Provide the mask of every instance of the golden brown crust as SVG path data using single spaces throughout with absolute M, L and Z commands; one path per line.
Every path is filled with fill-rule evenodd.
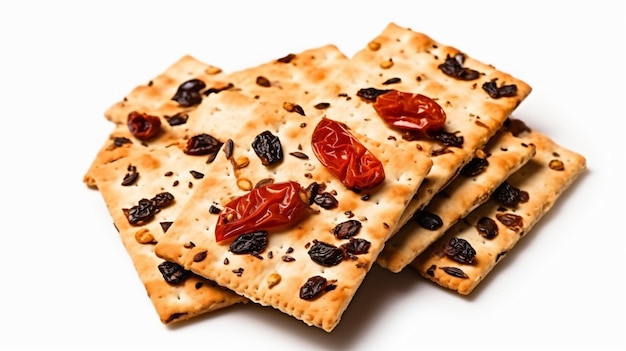
M 413 195 L 430 166 L 428 157 L 408 163 L 399 156 L 403 150 L 385 145 L 361 135 L 356 135 L 360 141 L 384 163 L 386 178 L 381 186 L 366 193 L 359 193 L 349 190 L 334 177 L 315 157 L 310 144 L 311 134 L 320 117 L 316 118 L 290 113 L 278 106 L 267 104 L 260 104 L 253 120 L 237 133 L 232 134 L 236 156 L 249 158 L 249 164 L 235 173 L 230 171 L 230 162 L 222 157 L 216 158 L 213 165 L 215 170 L 199 184 L 195 193 L 169 231 L 165 239 L 156 244 L 156 253 L 161 257 L 178 262 L 191 270 L 260 304 L 271 306 L 308 324 L 329 331 L 333 330 L 386 241 L 406 204 Z M 252 184 L 269 177 L 277 182 L 295 181 L 305 186 L 313 182 L 325 184 L 326 191 L 332 192 L 339 203 L 336 208 L 325 209 L 313 204 L 314 212 L 295 227 L 270 231 L 268 247 L 258 256 L 233 254 L 229 249 L 230 242 L 216 242 L 214 231 L 218 215 L 207 215 L 207 209 L 213 204 L 223 205 L 232 198 L 247 193 L 237 186 L 237 179 L 247 178 Z M 338 224 L 351 218 L 359 220 L 363 226 L 356 237 L 369 241 L 371 245 L 367 253 L 358 255 L 353 259 L 347 258 L 335 267 L 325 267 L 312 261 L 307 252 L 316 239 L 337 246 L 344 244 L 349 240 L 336 238 L 331 231 Z M 267 169 L 248 146 L 254 137 L 263 130 L 269 130 L 280 138 L 286 157 L 278 167 Z M 335 283 L 337 287 L 312 301 L 299 298 L 299 290 L 309 277 L 320 275 Z M 196 254 L 207 251 L 207 257 L 200 262 L 193 261 Z M 306 159 L 289 156 L 294 150 L 310 156 Z M 282 255 L 288 255 L 294 260 L 282 261 Z M 280 276 L 279 284 L 268 284 Z M 190 242 L 196 245 L 192 248 L 184 247 Z M 262 112 L 265 107 L 272 113 Z
M 536 147 L 536 155 L 523 167 L 508 178 L 506 182 L 530 194 L 528 201 L 513 208 L 508 208 L 491 200 L 479 207 L 464 219 L 448 230 L 446 234 L 432 245 L 411 264 L 424 277 L 444 287 L 465 295 L 470 294 L 474 289 L 492 270 L 495 266 L 533 227 L 552 207 L 559 197 L 586 168 L 586 160 L 582 155 L 558 145 L 548 137 L 538 132 L 534 131 L 520 136 L 526 142 Z M 443 253 L 443 245 L 452 238 L 461 238 L 467 240 L 477 253 L 472 264 L 462 264 L 450 258 Z M 475 227 L 478 220 L 486 216 L 494 220 L 498 227 L 498 235 L 492 239 L 486 239 L 480 235 Z M 522 218 L 523 224 L 516 228 L 507 227 L 495 217 L 503 214 L 513 214 Z M 460 279 L 445 272 L 444 267 L 453 267 L 461 270 L 468 277 Z
M 447 186 L 433 197 L 422 210 L 436 215 L 442 220 L 442 226 L 435 229 L 428 229 L 422 226 L 414 219 L 408 221 L 386 244 L 385 248 L 379 257 L 377 263 L 393 272 L 398 272 L 408 265 L 431 244 L 440 237 L 453 225 L 487 200 L 496 187 L 530 160 L 535 154 L 535 146 L 527 143 L 523 140 L 514 136 L 506 130 L 502 129 L 492 138 L 486 146 L 477 153 L 489 163 L 484 171 L 476 176 L 470 177 L 459 175 Z
M 171 98 L 180 84 L 192 78 L 200 78 L 212 86 L 221 87 L 222 83 L 217 79 L 219 70 L 212 66 L 204 64 L 186 55 L 148 83 L 137 87 L 121 101 L 111 106 L 105 116 L 114 123 L 114 129 L 98 153 L 83 180 L 88 186 L 97 188 L 103 197 L 126 249 L 161 321 L 166 324 L 189 319 L 197 315 L 248 300 L 193 274 L 181 284 L 172 285 L 167 283 L 158 269 L 158 265 L 164 261 L 154 254 L 154 244 L 165 234 L 162 225 L 173 221 L 191 192 L 192 186 L 198 181 L 189 171 L 207 172 L 206 158 L 188 157 L 182 151 L 185 141 L 194 131 L 185 124 L 172 126 L 167 123 L 165 116 L 172 116 L 179 112 L 187 113 L 188 109 L 179 107 Z M 175 196 L 175 203 L 159 212 L 152 221 L 144 225 L 133 227 L 123 213 L 144 198 L 149 199 L 164 190 Z M 133 110 L 157 116 L 162 120 L 162 129 L 157 138 L 142 142 L 133 136 L 126 125 L 126 118 Z M 123 178 L 132 172 L 130 166 L 135 168 L 139 178 L 129 186 L 122 185 Z

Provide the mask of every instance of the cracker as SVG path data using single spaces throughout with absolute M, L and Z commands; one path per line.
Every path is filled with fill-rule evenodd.
M 484 146 L 502 125 L 511 112 L 531 93 L 531 87 L 523 81 L 469 56 L 456 48 L 442 44 L 423 34 L 390 23 L 384 30 L 349 60 L 337 58 L 321 67 L 316 68 L 315 72 L 326 79 L 313 82 L 306 80 L 299 83 L 296 89 L 280 90 L 280 100 L 292 101 L 299 105 L 307 116 L 320 116 L 327 115 L 341 122 L 348 123 L 355 132 L 395 147 L 399 147 L 410 151 L 404 156 L 409 158 L 414 154 L 430 153 L 433 164 L 428 175 L 414 198 L 408 205 L 395 232 L 403 225 L 439 191 L 453 179 L 462 166 L 470 160 L 475 151 Z M 422 94 L 434 99 L 443 107 L 447 116 L 444 130 L 464 139 L 462 147 L 446 146 L 437 141 L 422 138 L 407 140 L 405 132 L 390 127 L 373 109 L 371 102 L 358 96 L 359 90 L 367 88 L 389 89 Z M 478 78 L 468 81 L 453 78 L 443 73 L 439 66 L 445 62 L 447 57 L 463 56 L 463 67 L 480 72 Z M 516 93 L 509 97 L 491 98 L 481 86 L 493 80 L 498 86 L 511 85 L 516 87 Z M 274 67 L 278 70 L 285 68 L 289 73 L 278 74 L 285 77 L 298 76 L 298 65 Z M 293 96 L 300 91 L 306 91 L 305 95 Z M 272 94 L 267 94 L 268 99 L 272 99 Z
M 408 265 L 431 244 L 445 233 L 450 227 L 477 207 L 489 199 L 490 194 L 513 173 L 517 171 L 535 155 L 535 146 L 513 135 L 507 129 L 501 129 L 489 142 L 486 146 L 474 155 L 475 164 L 486 164 L 481 173 L 474 175 L 464 175 L 462 171 L 452 182 L 441 191 L 437 193 L 423 209 L 417 212 L 415 217 L 407 222 L 387 243 L 376 263 L 393 272 L 398 272 Z M 421 225 L 417 219 L 419 215 L 428 216 L 435 215 L 440 222 L 439 227 L 429 227 Z
M 191 108 L 182 108 L 171 99 L 180 84 L 192 78 L 200 78 L 216 90 L 223 85 L 216 79 L 218 70 L 213 66 L 204 64 L 189 56 L 185 56 L 171 66 L 167 70 L 145 85 L 138 86 L 121 101 L 107 110 L 106 117 L 115 124 L 114 130 L 97 155 L 84 178 L 85 184 L 97 188 L 105 201 L 125 247 L 161 321 L 166 324 L 189 319 L 197 315 L 248 300 L 205 279 L 191 274 L 179 284 L 168 284 L 157 267 L 164 261 L 153 254 L 154 245 L 164 234 L 168 225 L 175 219 L 201 176 L 210 168 L 206 157 L 185 155 L 182 151 L 185 141 L 190 137 L 200 132 L 219 134 L 225 130 L 236 129 L 241 118 L 239 114 L 244 115 L 250 111 L 239 107 L 252 106 L 245 103 L 233 107 L 221 105 L 218 99 L 211 107 L 212 111 L 205 111 L 200 115 Z M 130 224 L 124 211 L 138 204 L 141 199 L 149 199 L 165 190 L 175 197 L 175 202 L 158 212 L 153 220 L 144 225 L 136 226 Z M 162 130 L 158 137 L 147 141 L 140 141 L 131 134 L 125 122 L 131 111 L 138 111 L 161 117 Z M 170 125 L 164 116 L 173 116 L 177 114 L 187 117 L 187 123 Z M 195 127 L 200 117 L 221 121 L 201 130 Z M 137 179 L 128 186 L 122 185 L 124 177 L 137 174 Z M 232 100 L 228 103 L 235 104 L 236 100 Z M 241 98 L 247 103 L 249 98 Z M 213 93 L 204 100 L 212 98 Z M 220 109 L 226 112 L 215 112 Z
M 163 72 L 144 84 L 138 85 L 121 100 L 115 103 L 105 111 L 105 118 L 114 124 L 114 132 L 110 134 L 112 138 L 118 128 L 127 129 L 126 125 L 128 113 L 132 110 L 142 111 L 151 114 L 172 116 L 179 112 L 183 112 L 172 99 L 178 87 L 181 83 L 193 78 L 201 79 L 211 87 L 215 89 L 224 89 L 228 84 L 219 79 L 223 76 L 221 69 L 215 66 L 206 64 L 189 55 L 185 55 L 171 65 Z M 93 173 L 95 167 L 131 153 L 136 149 L 115 148 L 112 139 L 106 141 L 98 152 L 92 164 L 83 176 L 83 181 L 88 187 L 97 188 Z M 153 147 L 158 147 L 158 144 L 151 143 Z M 170 132 L 174 132 L 178 129 L 170 129 Z
M 421 275 L 445 288 L 451 289 L 463 295 L 468 295 L 514 247 L 553 206 L 560 196 L 577 178 L 586 168 L 586 160 L 582 155 L 561 146 L 547 136 L 535 131 L 529 131 L 518 136 L 536 147 L 536 155 L 523 167 L 508 178 L 505 182 L 529 194 L 528 200 L 515 206 L 504 206 L 492 199 L 479 207 L 447 231 L 445 235 L 433 244 L 411 264 Z M 462 239 L 469 243 L 476 253 L 472 263 L 461 263 L 444 254 L 443 247 L 453 239 Z M 487 239 L 481 235 L 477 229 L 478 220 L 486 217 L 491 219 L 497 226 L 497 236 Z M 507 226 L 495 216 L 513 215 L 512 219 L 521 219 L 521 223 L 514 221 Z
M 391 23 L 369 43 L 368 47 L 361 50 L 352 57 L 352 64 L 377 78 L 368 82 L 378 88 L 388 88 L 424 94 L 438 101 L 447 113 L 446 130 L 464 138 L 463 147 L 445 147 L 438 143 L 433 143 L 433 166 L 414 199 L 409 203 L 399 225 L 407 223 L 414 213 L 428 203 L 430 199 L 454 178 L 462 166 L 468 162 L 477 150 L 486 144 L 513 111 L 531 93 L 531 87 L 523 81 L 486 63 L 484 63 L 460 50 L 436 41 L 427 35 Z M 453 78 L 443 73 L 439 66 L 449 57 L 457 56 L 465 58 L 461 66 L 481 72 L 477 79 L 466 81 Z M 482 87 L 483 83 L 495 81 L 498 86 L 507 85 L 516 85 L 516 94 L 510 97 L 491 98 Z M 395 132 L 388 137 L 398 140 L 402 139 L 402 133 Z M 400 78 L 399 82 L 392 84 L 383 84 L 396 78 Z
M 156 255 L 177 262 L 186 268 L 262 305 L 271 306 L 308 324 L 329 332 L 334 329 L 400 217 L 407 202 L 411 199 L 430 166 L 427 156 L 406 160 L 399 156 L 406 151 L 354 133 L 358 140 L 383 162 L 386 176 L 385 181 L 375 189 L 364 192 L 356 192 L 348 189 L 320 163 L 311 148 L 312 132 L 321 118 L 289 113 L 279 105 L 273 113 L 249 120 L 233 138 L 235 155 L 249 159 L 248 165 L 235 173 L 230 170 L 231 163 L 223 157 L 216 158 L 213 165 L 218 171 L 213 172 L 202 181 L 189 201 L 164 238 L 156 246 Z M 337 206 L 328 208 L 311 205 L 316 211 L 294 226 L 270 231 L 267 247 L 257 254 L 239 255 L 232 253 L 229 246 L 233 240 L 218 243 L 214 234 L 218 215 L 208 213 L 211 206 L 221 207 L 234 198 L 244 195 L 247 191 L 238 187 L 242 180 L 255 184 L 269 178 L 277 183 L 295 181 L 304 186 L 314 182 L 320 184 L 337 200 Z M 346 257 L 336 265 L 327 267 L 313 261 L 307 253 L 316 241 L 338 246 L 348 243 L 350 239 L 338 239 L 333 233 L 333 228 L 349 219 L 362 224 L 355 238 L 367 240 L 371 245 L 366 253 Z M 266 129 L 280 138 L 285 157 L 278 166 L 268 168 L 263 165 L 250 146 L 256 135 Z M 300 298 L 300 288 L 313 276 L 322 276 L 332 289 L 312 300 Z

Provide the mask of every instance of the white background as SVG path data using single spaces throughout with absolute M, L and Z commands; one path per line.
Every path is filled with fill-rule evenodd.
M 624 155 L 625 111 L 625 9 L 622 1 L 353 1 L 230 1 L 100 1 L 4 1 L 0 7 L 0 233 L 0 348 L 118 349 L 122 347 L 173 350 L 383 350 L 403 345 L 402 349 L 438 350 L 575 349 L 623 349 L 625 345 L 625 159 Z M 548 214 L 469 297 L 463 297 L 424 280 L 411 270 L 394 275 L 375 266 L 336 328 L 330 335 L 274 310 L 252 304 L 228 308 L 173 328 L 161 325 L 123 247 L 99 193 L 86 189 L 81 178 L 112 128 L 103 116 L 104 109 L 187 53 L 230 72 L 331 42 L 350 56 L 380 32 L 390 22 L 413 28 L 528 82 L 534 90 L 514 114 L 562 145 L 587 156 L 588 168 Z

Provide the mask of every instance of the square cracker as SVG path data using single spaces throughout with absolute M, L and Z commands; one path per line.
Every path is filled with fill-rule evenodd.
M 293 91 L 302 83 L 312 86 L 333 72 L 323 68 L 338 61 L 347 59 L 334 45 L 306 50 L 297 55 L 289 54 L 273 61 L 226 75 L 216 66 L 206 64 L 187 54 L 150 81 L 135 88 L 120 101 L 112 105 L 105 113 L 105 117 L 116 125 L 82 179 L 87 186 L 99 189 L 107 205 L 124 244 L 162 322 L 169 323 L 188 319 L 199 314 L 248 300 L 215 286 L 214 282 L 192 274 L 183 285 L 172 285 L 165 283 L 161 275 L 153 269 L 164 260 L 155 256 L 150 245 L 142 245 L 134 238 L 136 231 L 147 230 L 157 242 L 164 231 L 155 222 L 171 223 L 177 216 L 182 206 L 193 191 L 191 185 L 198 181 L 186 172 L 178 172 L 167 180 L 167 184 L 178 182 L 176 188 L 163 186 L 165 170 L 202 170 L 207 168 L 204 159 L 191 159 L 180 152 L 181 146 L 172 147 L 198 130 L 197 118 L 214 115 L 216 111 L 193 107 L 182 108 L 172 99 L 179 85 L 190 79 L 199 79 L 206 83 L 205 93 L 212 90 L 216 93 L 223 90 L 240 91 L 259 100 L 283 101 L 280 96 L 282 91 Z M 158 214 L 154 223 L 138 228 L 129 225 L 126 217 L 122 215 L 122 209 L 131 207 L 137 200 L 157 193 L 166 189 L 175 194 L 176 202 Z M 131 136 L 126 125 L 126 118 L 131 111 L 139 111 L 161 117 L 165 130 L 160 137 L 149 142 L 140 142 Z M 212 107 L 231 111 L 222 113 L 220 118 L 233 123 L 206 126 L 203 131 L 207 132 L 221 130 L 235 131 L 248 113 L 245 109 L 216 103 Z M 141 180 L 132 188 L 121 186 L 121 181 L 128 172 L 129 164 L 139 168 Z M 175 116 L 178 112 L 190 118 L 187 124 L 180 126 L 166 126 L 164 116 Z M 259 82 L 261 78 L 269 82 L 269 87 Z M 235 103 L 238 97 L 235 93 L 229 101 Z M 242 106 L 251 106 L 252 101 L 244 101 Z M 133 142 L 116 145 L 125 139 Z M 231 112 L 239 115 L 227 118 Z
M 193 108 L 181 108 L 172 98 L 180 84 L 192 78 L 203 79 L 208 88 L 220 89 L 224 86 L 219 79 L 219 69 L 202 63 L 191 56 L 184 56 L 147 84 L 138 86 L 121 101 L 111 106 L 104 115 L 114 124 L 114 129 L 83 178 L 87 185 L 98 189 L 108 208 L 115 226 L 154 307 L 161 321 L 166 324 L 189 319 L 197 315 L 248 300 L 204 278 L 191 274 L 179 284 L 168 284 L 157 267 L 164 261 L 154 254 L 154 245 L 163 235 L 193 191 L 193 187 L 210 167 L 206 157 L 185 155 L 182 150 L 188 138 L 201 132 L 218 135 L 226 130 L 236 129 L 240 120 L 250 112 L 246 106 L 252 106 L 248 98 L 241 97 L 244 101 L 241 105 L 233 98 L 224 103 L 219 98 L 200 114 Z M 153 220 L 141 226 L 131 225 L 124 212 L 145 198 L 149 199 L 165 190 L 175 197 L 174 203 L 158 212 Z M 160 117 L 162 122 L 161 132 L 156 138 L 141 142 L 133 136 L 126 125 L 126 118 L 132 110 Z M 178 114 L 186 116 L 188 123 L 169 125 L 165 117 Z M 221 121 L 201 130 L 196 127 L 199 118 Z M 137 180 L 129 186 L 122 185 L 123 178 L 132 173 L 138 174 Z M 211 94 L 203 100 L 209 100 L 216 94 Z
M 445 110 L 447 117 L 445 130 L 463 137 L 464 141 L 462 147 L 443 147 L 438 143 L 433 143 L 432 168 L 415 197 L 409 204 L 400 221 L 401 227 L 438 192 L 454 178 L 463 165 L 469 161 L 477 150 L 485 145 L 519 104 L 530 94 L 531 88 L 527 83 L 513 76 L 477 59 L 458 49 L 438 42 L 424 34 L 391 23 L 365 47 L 351 58 L 352 65 L 370 73 L 376 79 L 363 82 L 382 89 L 388 88 L 424 94 L 436 100 Z M 464 58 L 462 66 L 480 72 L 477 79 L 466 81 L 453 78 L 443 73 L 439 66 L 444 63 L 447 57 L 457 56 Z M 482 87 L 483 83 L 494 81 L 499 85 L 516 85 L 516 94 L 510 97 L 491 98 Z M 397 132 L 389 133 L 389 139 L 402 140 L 402 134 Z M 385 84 L 391 81 L 397 83 Z
M 577 178 L 587 168 L 584 156 L 561 146 L 547 136 L 535 131 L 525 131 L 518 136 L 536 147 L 536 154 L 527 164 L 508 178 L 505 182 L 516 188 L 528 193 L 528 200 L 515 206 L 504 206 L 492 199 L 479 207 L 448 230 L 444 236 L 434 243 L 420 255 L 411 264 L 421 275 L 445 288 L 454 290 L 463 295 L 468 295 L 514 247 L 553 206 L 560 196 Z M 462 239 L 468 242 L 476 252 L 474 260 L 470 263 L 461 263 L 444 254 L 444 246 L 453 239 Z M 490 240 L 480 235 L 476 225 L 481 218 L 490 218 L 497 226 L 497 235 Z M 521 223 L 515 221 L 507 226 L 496 217 L 504 215 L 519 219 Z M 516 127 L 516 131 L 524 130 Z
M 308 324 L 329 332 L 333 330 L 389 237 L 407 203 L 412 197 L 431 165 L 426 155 L 407 160 L 399 156 L 406 151 L 354 133 L 358 140 L 383 162 L 386 176 L 381 185 L 367 192 L 356 192 L 348 189 L 320 163 L 311 148 L 311 135 L 321 117 L 311 117 L 287 112 L 278 104 L 273 114 L 259 115 L 246 122 L 239 131 L 230 137 L 234 142 L 234 156 L 249 159 L 247 166 L 232 172 L 230 161 L 218 156 L 212 165 L 215 170 L 204 178 L 168 232 L 156 246 L 156 254 L 164 259 L 177 262 L 186 268 L 262 305 L 271 306 Z M 267 248 L 255 255 L 238 255 L 231 252 L 229 245 L 233 240 L 217 242 L 214 234 L 218 215 L 209 213 L 212 206 L 220 208 L 232 199 L 246 194 L 247 190 L 237 187 L 240 183 L 256 184 L 270 177 L 275 182 L 295 181 L 305 187 L 314 182 L 321 184 L 337 201 L 337 206 L 326 209 L 312 204 L 314 212 L 296 225 L 288 228 L 270 230 Z M 307 252 L 317 240 L 337 247 L 350 241 L 334 237 L 333 228 L 347 220 L 355 220 L 362 224 L 355 238 L 367 240 L 371 245 L 366 253 L 347 257 L 335 266 L 327 267 L 313 261 Z M 269 168 L 263 165 L 250 146 L 255 136 L 266 129 L 280 139 L 285 157 L 279 165 Z M 335 288 L 312 300 L 300 298 L 300 290 L 309 278 L 319 275 Z
M 292 102 L 300 106 L 307 116 L 329 116 L 333 119 L 347 123 L 355 132 L 387 144 L 410 151 L 403 157 L 430 151 L 433 164 L 430 171 L 415 197 L 408 205 L 394 233 L 403 225 L 439 191 L 453 179 L 462 166 L 470 160 L 476 150 L 484 146 L 502 125 L 511 112 L 531 93 L 531 87 L 523 81 L 469 56 L 457 49 L 438 42 L 424 34 L 390 23 L 380 34 L 348 60 L 337 55 L 325 65 L 314 69 L 320 79 L 299 81 L 290 89 L 277 89 L 286 81 L 299 75 L 300 65 L 275 65 L 273 74 L 284 79 L 277 79 L 271 93 L 266 94 L 261 98 Z M 431 139 L 407 140 L 404 132 L 389 127 L 368 102 L 357 95 L 358 91 L 364 88 L 390 89 L 423 94 L 437 101 L 448 115 L 444 130 L 463 138 L 462 147 L 445 146 Z M 468 81 L 456 79 L 445 74 L 439 67 L 447 58 L 461 55 L 464 59 L 462 66 L 480 72 L 476 79 Z M 498 85 L 514 85 L 517 91 L 513 96 L 493 98 L 482 88 L 483 84 L 493 81 Z
M 473 158 L 486 161 L 486 165 L 479 174 L 466 176 L 462 172 L 447 186 L 435 195 L 425 207 L 418 211 L 416 215 L 424 213 L 436 215 L 441 221 L 441 226 L 434 228 L 429 228 L 421 225 L 415 217 L 407 222 L 387 243 L 376 263 L 393 272 L 398 272 L 408 265 L 431 244 L 444 234 L 449 228 L 477 207 L 489 199 L 490 194 L 513 173 L 517 171 L 535 155 L 535 145 L 527 144 L 525 140 L 516 137 L 504 127 L 493 137 L 484 148 L 479 150 Z

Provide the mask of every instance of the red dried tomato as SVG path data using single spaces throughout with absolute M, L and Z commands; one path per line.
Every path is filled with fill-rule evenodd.
M 443 128 L 446 120 L 446 115 L 442 107 L 434 100 L 424 95 L 392 90 L 389 92 L 379 95 L 373 105 L 377 113 L 389 124 L 397 128 L 405 130 L 415 131 L 429 137 L 435 132 Z
M 215 230 L 216 241 L 220 241 L 254 231 L 266 230 L 297 223 L 308 211 L 308 201 L 306 193 L 298 182 L 290 181 L 270 184 L 253 189 L 248 193 L 233 200 L 227 204 L 219 216 Z
M 372 189 L 381 183 L 385 179 L 385 175 L 382 163 L 368 150 L 353 135 L 349 133 L 343 125 L 335 121 L 325 118 L 323 118 L 317 125 L 312 135 L 312 148 L 314 153 L 320 162 L 347 187 L 351 189 L 362 190 Z
M 161 121 L 159 117 L 146 114 L 140 112 L 134 111 L 129 114 L 127 120 L 127 125 L 132 135 L 141 140 L 147 140 L 152 138 L 158 134 L 160 130 L 161 126 Z

